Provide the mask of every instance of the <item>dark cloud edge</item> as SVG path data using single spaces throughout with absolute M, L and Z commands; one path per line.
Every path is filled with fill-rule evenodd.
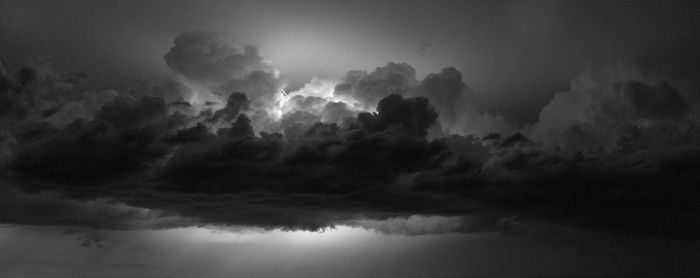
M 159 97 L 122 95 L 104 105 L 91 120 L 74 122 L 61 129 L 35 122 L 24 122 L 12 130 L 21 145 L 19 153 L 2 178 L 31 191 L 46 190 L 60 192 L 71 198 L 88 200 L 106 196 L 134 205 L 200 217 L 214 223 L 226 223 L 235 213 L 244 212 L 252 218 L 238 221 L 247 223 L 314 230 L 331 222 L 327 216 L 299 220 L 306 211 L 330 210 L 337 214 L 347 211 L 375 211 L 374 215 L 428 213 L 454 215 L 495 212 L 591 228 L 631 233 L 687 237 L 698 234 L 698 178 L 693 172 L 699 164 L 697 144 L 651 148 L 627 136 L 622 148 L 611 153 L 588 153 L 550 150 L 518 133 L 506 136 L 493 134 L 481 138 L 454 136 L 429 140 L 425 138 L 437 117 L 427 98 L 393 95 L 382 99 L 386 105 L 375 114 L 362 113 L 343 125 L 313 123 L 301 126 L 297 138 L 284 138 L 276 134 L 253 134 L 249 119 L 240 112 L 247 104 L 224 110 L 230 119 L 237 118 L 233 125 L 214 134 L 195 127 L 182 129 L 191 122 L 179 115 L 168 115 L 165 102 Z M 30 91 L 40 83 L 52 83 L 52 90 L 62 90 L 63 83 L 56 84 L 40 71 L 21 70 L 15 79 L 2 77 L 3 90 Z M 636 97 L 636 90 L 657 90 L 644 84 L 619 87 L 631 97 L 642 116 L 679 117 L 675 111 L 657 110 L 647 99 Z M 28 113 L 27 101 L 21 97 L 4 114 L 5 119 L 22 118 Z M 656 93 L 660 100 L 686 107 L 665 84 Z M 179 150 L 164 167 L 155 164 L 173 149 Z M 370 90 L 382 89 L 382 79 L 369 79 Z M 238 197 L 245 205 L 217 207 Z M 239 181 L 240 173 L 249 174 L 259 180 Z M 212 172 L 197 171 L 189 181 L 187 170 L 194 167 Z M 446 82 L 454 82 L 452 71 L 446 70 Z M 79 180 L 72 179 L 77 172 L 83 174 Z M 288 213 L 284 221 L 274 218 Z M 262 189 L 255 183 L 266 180 Z M 174 200 L 162 198 L 171 193 Z M 294 178 L 288 188 L 288 178 Z

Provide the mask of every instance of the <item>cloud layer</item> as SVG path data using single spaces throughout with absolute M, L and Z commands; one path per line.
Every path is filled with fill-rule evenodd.
M 466 229 L 447 216 L 480 215 L 492 219 L 507 219 L 516 213 L 522 217 L 634 233 L 636 225 L 672 225 L 671 231 L 643 230 L 664 235 L 687 236 L 700 228 L 683 218 L 681 212 L 697 215 L 699 193 L 695 171 L 700 163 L 700 138 L 697 125 L 698 87 L 692 67 L 672 72 L 673 65 L 634 63 L 591 69 L 573 81 L 569 91 L 559 93 L 541 112 L 539 122 L 521 130 L 513 128 L 500 116 L 489 114 L 475 106 L 473 93 L 456 69 L 449 67 L 418 80 L 414 69 L 406 63 L 389 63 L 370 72 L 351 71 L 339 78 L 315 78 L 298 91 L 284 91 L 284 80 L 255 46 L 239 46 L 214 32 L 196 31 L 180 34 L 163 58 L 176 75 L 170 80 L 135 83 L 123 90 L 92 91 L 83 87 L 87 77 L 55 73 L 46 60 L 39 60 L 25 68 L 13 70 L 0 67 L 0 161 L 3 181 L 26 190 L 59 192 L 72 199 L 108 198 L 145 208 L 174 213 L 212 223 L 231 223 L 315 230 L 360 216 L 371 219 L 413 214 L 444 214 L 431 230 L 487 230 L 507 227 L 491 220 Z M 426 232 L 413 226 L 414 218 L 394 219 L 384 224 L 367 220 L 356 225 L 381 230 L 404 229 L 407 234 Z M 4 214 L 3 221 L 17 222 L 24 214 Z M 14 203 L 45 198 L 42 192 L 36 197 L 16 197 Z

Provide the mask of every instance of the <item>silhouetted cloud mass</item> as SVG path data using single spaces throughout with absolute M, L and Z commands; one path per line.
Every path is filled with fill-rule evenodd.
M 152 220 L 130 207 L 121 212 L 102 207 L 94 213 L 114 213 L 114 223 L 95 223 L 95 216 L 79 214 L 80 206 L 97 206 L 108 200 L 174 214 L 182 218 L 154 226 L 168 226 L 183 223 L 231 223 L 315 230 L 342 222 L 382 231 L 412 234 L 453 231 L 518 230 L 508 219 L 514 213 L 526 218 L 634 233 L 638 225 L 674 225 L 673 230 L 646 229 L 642 232 L 674 236 L 692 236 L 700 227 L 682 219 L 681 211 L 697 213 L 698 177 L 694 172 L 700 163 L 697 70 L 677 59 L 655 59 L 591 69 L 573 80 L 569 91 L 557 93 L 540 114 L 539 122 L 521 129 L 509 126 L 504 118 L 479 109 L 461 73 L 451 66 L 418 80 L 414 68 L 404 63 L 389 63 L 370 72 L 350 71 L 339 79 L 315 78 L 298 91 L 283 91 L 284 81 L 255 46 L 240 46 L 213 32 L 195 31 L 180 34 L 163 58 L 176 76 L 160 82 L 138 82 L 121 90 L 89 91 L 80 88 L 81 76 L 55 73 L 45 58 L 17 71 L 0 66 L 0 161 L 4 190 L 11 194 L 1 215 L 3 221 L 29 223 L 54 223 L 66 214 L 76 214 L 64 222 L 105 227 L 128 227 L 136 225 L 121 218 Z M 47 219 L 22 220 L 35 202 L 48 202 L 61 212 L 44 214 Z M 431 225 L 413 225 L 422 219 L 389 217 L 409 214 L 446 214 Z M 486 218 L 459 218 L 466 214 L 477 214 Z M 16 188 L 32 191 L 51 191 L 56 193 L 26 193 Z M 366 220 L 352 222 L 359 214 Z M 623 214 L 626 219 L 608 220 Z M 650 212 L 638 217 L 634 211 Z

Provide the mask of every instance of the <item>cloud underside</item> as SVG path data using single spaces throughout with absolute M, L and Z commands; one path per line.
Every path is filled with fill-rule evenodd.
M 254 46 L 237 46 L 210 32 L 197 31 L 181 34 L 163 59 L 178 77 L 160 82 L 140 82 L 124 91 L 80 91 L 81 76 L 56 74 L 44 60 L 17 72 L 0 67 L 0 152 L 4 197 L 1 221 L 30 224 L 68 224 L 110 228 L 161 227 L 214 223 L 315 230 L 343 222 L 389 232 L 401 225 L 405 234 L 426 232 L 412 223 L 438 220 L 400 218 L 396 216 L 436 214 L 459 218 L 458 224 L 444 219 L 432 224 L 452 231 L 521 230 L 511 219 L 532 219 L 621 232 L 690 237 L 699 234 L 698 220 L 700 144 L 697 122 L 697 70 L 658 72 L 640 65 L 594 69 L 574 80 L 570 91 L 558 93 L 542 111 L 539 122 L 521 129 L 510 127 L 503 118 L 483 112 L 474 104 L 473 94 L 456 69 L 450 67 L 417 81 L 413 67 L 393 62 L 369 72 L 353 71 L 334 81 L 315 79 L 297 92 L 281 92 L 285 82 Z M 376 219 L 389 219 L 392 225 L 379 223 Z M 160 212 L 154 215 L 131 206 Z M 109 201 L 130 206 L 120 208 Z M 97 215 L 112 215 L 105 220 Z

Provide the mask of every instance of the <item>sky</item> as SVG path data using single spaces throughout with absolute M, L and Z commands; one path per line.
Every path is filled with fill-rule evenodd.
M 244 230 L 235 232 L 218 231 L 215 227 L 196 227 L 162 230 L 94 232 L 86 236 L 76 232 L 70 234 L 58 228 L 40 229 L 33 227 L 4 227 L 0 240 L 15 256 L 0 255 L 0 272 L 6 277 L 134 277 L 216 277 L 228 276 L 265 277 L 434 277 L 567 277 L 581 274 L 590 277 L 632 273 L 637 277 L 655 277 L 667 275 L 692 275 L 698 269 L 692 257 L 696 245 L 666 240 L 643 240 L 644 247 L 636 241 L 595 234 L 539 238 L 503 237 L 495 234 L 475 235 L 454 233 L 407 236 L 383 233 L 351 226 L 341 226 L 325 233 Z M 86 238 L 100 238 L 99 245 L 83 244 Z M 602 242 L 612 242 L 620 244 L 615 247 L 601 247 Z M 660 250 L 649 256 L 648 249 Z M 619 269 L 617 265 L 625 265 L 626 269 Z M 500 267 L 506 261 L 509 267 Z
M 694 1 L 371 1 L 59 1 L 55 2 L 0 0 L 0 250 L 0 277 L 205 277 L 562 277 L 689 277 L 698 272 L 693 262 L 700 253 L 700 176 L 696 173 L 700 162 L 700 8 Z
M 298 89 L 314 75 L 340 76 L 350 70 L 369 70 L 389 62 L 406 62 L 415 67 L 419 77 L 452 65 L 463 73 L 466 84 L 473 88 L 481 105 L 494 113 L 506 115 L 515 123 L 535 122 L 539 111 L 557 92 L 567 90 L 570 80 L 590 65 L 616 60 L 632 59 L 656 50 L 694 50 L 699 45 L 696 15 L 700 7 L 692 1 L 565 1 L 294 1 L 209 1 L 202 3 L 187 1 L 133 1 L 121 2 L 101 1 L 64 1 L 57 3 L 42 1 L 3 1 L 0 49 L 6 62 L 19 65 L 29 57 L 52 55 L 55 66 L 64 71 L 83 71 L 91 74 L 101 86 L 119 86 L 133 80 L 167 76 L 171 72 L 163 63 L 162 56 L 179 33 L 199 29 L 223 32 L 242 43 L 258 45 L 268 59 L 289 78 L 292 86 Z M 427 51 L 417 52 L 425 43 Z

